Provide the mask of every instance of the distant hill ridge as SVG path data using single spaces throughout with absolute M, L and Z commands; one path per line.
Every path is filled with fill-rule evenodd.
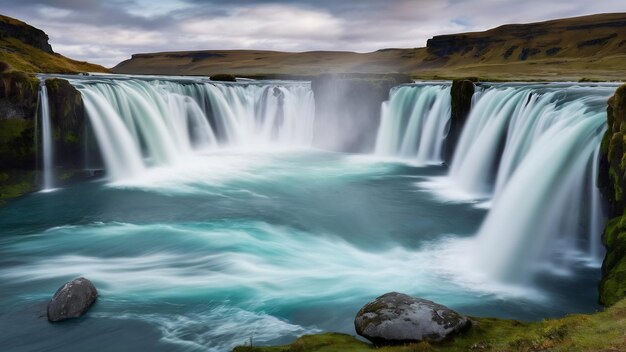
M 456 55 L 466 58 L 482 59 L 517 60 L 527 60 L 550 57 L 572 57 L 577 58 L 616 54 L 626 54 L 626 13 L 594 15 L 527 24 L 518 24 L 504 25 L 487 31 L 448 35 L 435 36 L 427 42 L 428 53 L 439 58 L 447 58 Z
M 370 53 L 316 51 L 297 53 L 256 50 L 216 50 L 150 53 L 136 54 L 113 68 L 112 72 L 136 74 L 209 75 L 226 72 L 242 76 L 299 75 L 304 76 L 330 72 L 353 72 L 376 73 L 403 72 L 424 78 L 449 78 L 471 76 L 508 80 L 538 79 L 555 80 L 587 79 L 610 80 L 624 80 L 626 76 L 626 13 L 610 13 L 524 24 L 504 25 L 487 31 L 436 36 L 429 40 L 426 48 L 398 49 L 383 49 Z

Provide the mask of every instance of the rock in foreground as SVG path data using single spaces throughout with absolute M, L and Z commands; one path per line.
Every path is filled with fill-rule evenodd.
M 355 327 L 358 334 L 378 345 L 400 344 L 421 341 L 441 341 L 469 327 L 471 323 L 467 318 L 446 307 L 427 300 L 416 298 L 396 292 L 390 292 L 365 305 L 358 313 L 355 319 Z
M 47 307 L 47 317 L 50 322 L 56 322 L 79 317 L 87 311 L 95 301 L 97 297 L 97 291 L 94 285 L 87 279 L 81 277 L 65 284 L 57 290 Z

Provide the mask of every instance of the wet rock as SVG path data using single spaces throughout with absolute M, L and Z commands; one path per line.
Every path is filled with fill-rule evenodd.
M 56 322 L 79 317 L 87 311 L 95 301 L 97 297 L 97 291 L 94 285 L 88 279 L 80 277 L 65 284 L 57 290 L 47 307 L 47 317 L 50 322 Z
M 356 332 L 377 345 L 401 344 L 420 341 L 441 341 L 469 327 L 471 323 L 469 319 L 446 307 L 430 301 L 395 292 L 390 292 L 365 305 L 358 313 L 355 319 Z
M 471 103 L 475 90 L 475 86 L 471 79 L 465 79 L 461 80 L 454 80 L 451 89 L 451 114 L 449 131 L 445 143 L 445 154 L 444 158 L 446 163 L 451 164 L 455 149 L 460 138 L 462 131 L 471 109 Z
M 217 74 L 210 76 L 210 80 L 215 81 L 219 81 L 234 82 L 236 81 L 236 77 L 234 75 L 230 74 Z
M 70 168 L 79 168 L 84 167 L 85 142 L 88 129 L 84 106 L 81 93 L 65 79 L 52 78 L 45 81 L 48 93 L 51 123 L 53 130 L 55 157 L 55 164 Z

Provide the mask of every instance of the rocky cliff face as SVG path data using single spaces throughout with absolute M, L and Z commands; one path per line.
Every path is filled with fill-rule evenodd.
M 471 109 L 472 98 L 475 91 L 475 86 L 472 80 L 466 80 L 454 80 L 451 89 L 451 110 L 450 125 L 447 137 L 445 143 L 445 149 L 444 160 L 448 165 L 451 164 L 455 149 L 466 121 Z
M 55 155 L 55 164 L 66 168 L 83 167 L 84 144 L 86 132 L 86 118 L 81 94 L 68 81 L 63 79 L 54 78 L 45 80 L 49 98 L 50 111 L 52 123 Z
M 36 158 L 37 154 L 35 132 L 39 80 L 33 76 L 17 71 L 9 71 L 0 74 L 0 204 L 5 200 L 36 189 Z
M 48 35 L 43 31 L 20 21 L 4 16 L 0 15 L 0 38 L 5 39 L 10 38 L 14 38 L 33 47 L 48 53 L 52 54 L 54 53 L 51 46 L 48 41 L 49 39 Z
M 626 186 L 626 85 L 620 87 L 609 101 L 608 114 L 608 129 L 603 139 L 601 147 L 601 169 L 599 185 L 609 204 L 609 211 L 610 219 L 605 229 L 603 240 L 607 250 L 607 254 L 603 263 L 603 277 L 600 284 L 600 302 L 605 305 L 611 305 L 626 296 L 626 212 L 626 197 L 624 193 Z
M 42 31 L 16 19 L 0 15 L 0 202 L 36 190 L 39 182 L 41 164 L 40 137 L 41 133 L 38 129 L 38 105 L 39 79 L 34 76 L 33 72 L 46 72 L 75 73 L 85 71 L 107 71 L 103 67 L 69 59 L 54 53 L 48 41 L 48 36 Z M 61 168 L 63 172 L 59 174 L 60 182 L 69 178 L 82 163 L 84 140 L 86 132 L 84 110 L 80 93 L 65 80 L 53 79 L 47 81 L 53 129 L 54 148 L 56 152 L 55 165 Z
M 37 190 L 41 173 L 41 134 L 39 121 L 39 80 L 32 75 L 17 71 L 11 71 L 0 74 L 0 202 Z M 55 155 L 54 162 L 58 178 L 57 183 L 66 182 L 77 175 L 76 171 L 82 168 L 87 127 L 81 95 L 68 81 L 60 79 L 48 79 L 45 83 L 48 90 L 49 104 L 52 123 L 52 132 Z

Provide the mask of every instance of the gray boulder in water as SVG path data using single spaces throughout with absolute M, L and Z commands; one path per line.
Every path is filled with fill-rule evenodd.
M 421 341 L 440 341 L 468 328 L 471 324 L 469 319 L 446 307 L 427 300 L 416 298 L 396 292 L 390 292 L 365 305 L 358 313 L 355 319 L 355 327 L 358 334 L 378 345 L 400 344 Z
M 65 284 L 57 290 L 53 297 L 48 304 L 47 309 L 47 317 L 50 322 L 56 322 L 79 317 L 87 311 L 95 301 L 97 297 L 97 290 L 90 280 L 81 277 L 73 280 Z

